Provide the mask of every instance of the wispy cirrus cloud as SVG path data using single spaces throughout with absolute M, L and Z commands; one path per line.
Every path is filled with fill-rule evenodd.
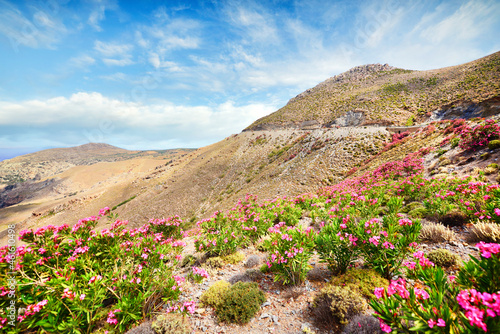
M 94 0 L 90 2 L 91 8 L 90 12 L 88 16 L 87 22 L 94 30 L 99 32 L 104 31 L 101 26 L 101 22 L 106 18 L 105 12 L 110 10 L 114 10 L 118 9 L 118 5 L 116 1 L 112 0 Z
M 95 59 L 92 57 L 88 55 L 84 54 L 79 56 L 73 57 L 69 59 L 69 65 L 73 67 L 79 68 L 83 68 L 84 69 L 91 65 L 95 64 Z
M 17 50 L 19 46 L 24 46 L 37 49 L 42 48 L 52 49 L 68 34 L 68 30 L 62 21 L 58 18 L 53 16 L 49 11 L 45 11 L 36 7 L 32 6 L 30 16 L 20 10 L 17 6 L 5 1 L 0 1 L 0 33 L 8 38 L 13 49 Z
M 125 66 L 134 64 L 131 53 L 134 48 L 133 44 L 107 43 L 100 41 L 96 41 L 94 48 L 103 58 L 102 59 L 103 63 L 109 66 Z

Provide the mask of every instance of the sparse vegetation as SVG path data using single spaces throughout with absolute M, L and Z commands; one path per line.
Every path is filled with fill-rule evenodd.
M 237 282 L 229 288 L 223 293 L 221 302 L 216 307 L 216 313 L 219 319 L 224 322 L 243 324 L 249 322 L 255 315 L 260 308 L 261 304 L 266 300 L 264 293 L 261 291 L 256 283 L 251 283 Z

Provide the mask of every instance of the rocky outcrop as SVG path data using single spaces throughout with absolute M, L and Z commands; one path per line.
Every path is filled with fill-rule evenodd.
M 354 126 L 358 126 L 362 124 L 365 120 L 365 112 L 366 111 L 357 109 L 359 110 L 349 111 L 345 113 L 341 116 L 337 118 L 332 122 L 326 125 L 327 127 L 338 126 L 343 127 Z
M 445 120 L 462 118 L 467 119 L 478 117 L 489 117 L 500 113 L 500 96 L 495 96 L 495 97 L 485 100 L 479 103 L 475 103 L 470 101 L 462 101 L 452 104 L 444 106 L 440 109 L 433 111 L 429 121 Z
M 0 193 L 0 208 L 2 208 L 17 204 L 23 201 L 31 198 L 35 195 L 39 195 L 53 191 L 59 182 L 53 179 L 49 179 L 49 180 L 38 182 L 29 181 L 8 186 L 3 189 Z

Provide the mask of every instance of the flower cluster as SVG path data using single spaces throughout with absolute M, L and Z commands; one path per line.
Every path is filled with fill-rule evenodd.
M 492 294 L 484 292 L 484 293 L 479 292 L 474 289 L 467 289 L 460 292 L 457 297 L 458 304 L 465 310 L 465 316 L 469 321 L 471 326 L 476 326 L 482 329 L 486 332 L 487 331 L 487 327 L 484 321 L 485 317 L 493 317 L 500 316 L 500 293 L 494 293 Z
M 72 228 L 66 224 L 59 226 L 48 225 L 34 230 L 23 230 L 19 235 L 25 245 L 17 248 L 15 256 L 17 261 L 15 270 L 19 271 L 16 296 L 32 296 L 17 300 L 17 306 L 27 311 L 20 315 L 18 329 L 22 331 L 32 331 L 38 328 L 43 328 L 50 332 L 80 332 L 104 323 L 107 329 L 124 331 L 132 321 L 142 315 L 143 304 L 154 294 L 160 294 L 164 300 L 176 300 L 182 291 L 181 283 L 173 277 L 172 273 L 178 261 L 184 243 L 164 234 L 165 226 L 177 229 L 176 235 L 181 235 L 178 217 L 152 222 L 139 227 L 127 230 L 125 221 L 115 221 L 109 229 L 105 228 L 98 232 L 94 229 L 100 217 L 94 216 L 79 220 Z M 6 247 L 0 247 L 0 268 L 7 269 L 11 255 Z M 100 306 L 106 300 L 113 300 L 112 309 L 107 318 L 102 315 Z M 5 309 L 9 301 L 7 298 L 0 298 L 0 318 L 5 318 Z M 7 276 L 0 276 L 1 295 L 8 290 Z M 100 210 L 100 216 L 109 213 L 107 208 Z M 122 313 L 127 315 L 120 319 Z

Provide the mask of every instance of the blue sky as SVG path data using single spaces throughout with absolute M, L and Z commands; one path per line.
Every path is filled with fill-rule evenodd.
M 239 132 L 253 121 L 278 109 L 292 97 L 328 78 L 360 64 L 383 63 L 410 69 L 431 69 L 467 62 L 500 50 L 500 2 L 496 1 L 315 1 L 121 1 L 104 0 L 84 1 L 52 0 L 0 1 L 0 158 L 50 147 L 68 147 L 93 142 L 103 142 L 129 149 L 157 149 L 204 146 Z

